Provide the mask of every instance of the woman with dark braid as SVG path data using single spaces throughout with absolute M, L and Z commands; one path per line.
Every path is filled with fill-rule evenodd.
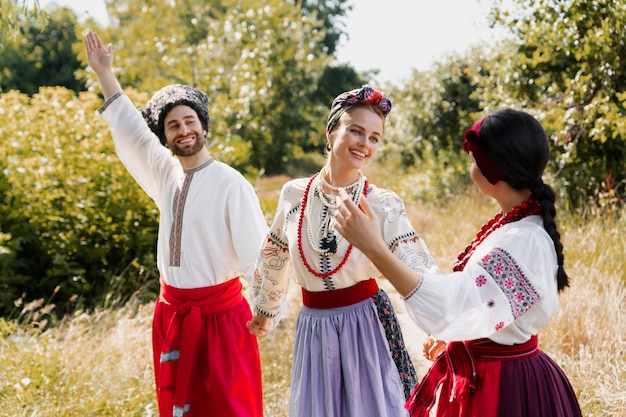
M 392 256 L 381 238 L 367 200 L 360 199 L 360 210 L 346 195 L 342 196 L 337 216 L 337 230 L 371 260 L 405 298 L 406 305 L 415 322 L 425 331 L 439 340 L 447 341 L 443 354 L 437 356 L 431 368 L 405 404 L 412 416 L 426 416 L 436 406 L 436 416 L 525 417 L 581 417 L 579 404 L 567 377 L 558 365 L 538 347 L 537 334 L 559 310 L 559 294 L 569 283 L 563 264 L 563 248 L 555 220 L 555 193 L 551 187 L 543 183 L 542 176 L 549 157 L 549 148 L 545 133 L 538 121 L 525 112 L 503 109 L 486 116 L 474 124 L 464 135 L 463 149 L 469 153 L 471 161 L 471 177 L 481 193 L 497 200 L 502 210 L 481 228 L 476 237 L 460 254 L 451 274 L 443 275 L 415 272 Z

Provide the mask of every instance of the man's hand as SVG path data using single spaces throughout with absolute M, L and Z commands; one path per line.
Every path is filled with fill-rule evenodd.
M 112 45 L 108 44 L 106 48 L 102 43 L 98 35 L 89 31 L 85 39 L 85 45 L 87 53 L 89 66 L 92 68 L 98 77 L 103 94 L 106 100 L 121 90 L 121 87 L 113 72 L 112 66 L 114 57 Z
M 93 69 L 96 74 L 99 75 L 105 71 L 111 70 L 114 57 L 113 53 L 112 44 L 109 43 L 106 47 L 103 45 L 99 37 L 96 33 L 89 31 L 86 37 L 85 42 L 87 53 L 89 66 Z

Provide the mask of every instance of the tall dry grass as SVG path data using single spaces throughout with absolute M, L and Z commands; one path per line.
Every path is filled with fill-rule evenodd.
M 40 334 L 24 323 L 16 329 L 7 329 L 8 325 L 4 322 L 4 332 L 13 331 L 0 340 L 0 416 L 7 416 L 153 416 L 157 415 L 153 378 L 150 335 L 152 312 L 152 305 L 135 305 L 131 303 L 119 310 L 101 310 L 90 314 L 79 312 L 63 321 L 59 326 L 45 331 Z
M 576 226 L 572 220 L 563 234 L 566 251 L 566 262 L 571 280 L 570 287 L 561 295 L 561 311 L 553 320 L 550 327 L 541 333 L 542 346 L 563 366 L 575 388 L 585 416 L 626 416 L 626 262 L 624 258 L 626 251 L 626 215 L 621 223 L 607 224 L 600 218 Z
M 26 321 L 10 322 L 0 320 L 0 416 L 48 417 L 81 416 L 157 416 L 153 379 L 150 338 L 153 304 L 139 305 L 132 302 L 119 309 L 103 309 L 92 313 L 78 312 L 62 321 L 60 325 L 42 332 Z M 626 302 L 626 282 L 624 258 L 626 251 L 626 220 L 615 220 L 606 226 L 601 219 L 584 222 L 564 215 L 561 227 L 571 285 L 562 294 L 561 311 L 540 335 L 540 345 L 564 368 L 578 395 L 585 416 L 626 416 L 626 355 L 624 306 Z M 457 254 L 471 239 L 480 225 L 496 212 L 496 206 L 472 191 L 436 205 L 406 203 L 411 219 L 445 272 L 449 270 Z M 264 382 L 265 408 L 267 417 L 287 417 L 294 328 L 299 301 L 295 290 L 284 320 L 277 330 L 260 341 Z M 276 194 L 271 192 L 265 207 L 271 207 Z

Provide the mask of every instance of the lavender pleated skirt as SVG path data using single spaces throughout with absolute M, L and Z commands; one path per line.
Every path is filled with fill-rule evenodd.
M 344 307 L 328 309 L 315 309 L 303 306 L 297 319 L 290 400 L 290 417 L 405 417 L 409 414 L 404 408 L 405 396 L 398 370 L 391 356 L 388 343 L 373 300 L 369 298 L 361 302 Z

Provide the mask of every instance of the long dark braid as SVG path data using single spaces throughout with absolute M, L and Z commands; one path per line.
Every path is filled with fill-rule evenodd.
M 557 274 L 557 284 L 559 292 L 569 285 L 569 278 L 564 268 L 564 262 L 563 245 L 560 239 L 560 234 L 557 227 L 556 220 L 556 209 L 555 204 L 556 194 L 551 186 L 542 183 L 539 187 L 533 189 L 532 198 L 540 202 L 541 215 L 543 219 L 544 228 L 553 240 L 554 246 L 556 251 L 558 267 Z
M 486 117 L 480 129 L 480 137 L 481 143 L 489 157 L 503 170 L 506 175 L 505 181 L 515 189 L 521 189 L 528 188 L 532 190 L 531 198 L 539 201 L 544 228 L 553 241 L 557 257 L 558 268 L 556 277 L 558 290 L 562 291 L 569 283 L 569 279 L 564 267 L 563 246 L 556 222 L 556 195 L 552 187 L 543 183 L 542 176 L 549 158 L 549 148 L 547 138 L 544 130 L 540 123 L 532 116 L 524 112 L 510 109 L 503 109 L 495 112 Z

